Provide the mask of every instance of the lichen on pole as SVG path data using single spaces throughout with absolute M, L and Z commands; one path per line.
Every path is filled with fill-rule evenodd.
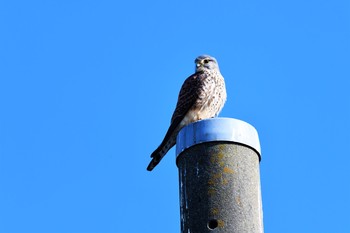
M 201 233 L 210 232 L 235 233 L 262 233 L 263 229 L 259 163 L 261 158 L 260 147 L 257 131 L 251 125 L 239 120 L 228 118 L 213 118 L 196 122 L 185 127 L 181 130 L 177 138 L 177 144 L 176 151 L 177 157 L 176 161 L 179 171 L 181 225 L 181 232 Z

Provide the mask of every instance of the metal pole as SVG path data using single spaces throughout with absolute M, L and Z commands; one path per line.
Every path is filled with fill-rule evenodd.
M 228 118 L 213 118 L 196 122 L 185 127 L 179 132 L 177 139 L 176 153 L 179 172 L 181 227 L 181 233 L 204 233 L 209 232 L 232 233 L 263 233 L 262 207 L 259 169 L 260 155 L 260 146 L 257 132 L 251 125 L 239 120 Z

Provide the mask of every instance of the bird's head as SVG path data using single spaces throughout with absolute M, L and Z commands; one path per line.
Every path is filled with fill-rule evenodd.
M 211 70 L 218 69 L 218 64 L 215 58 L 208 55 L 200 55 L 202 56 L 198 56 L 195 60 L 196 68 L 196 72 L 201 71 L 207 70 Z

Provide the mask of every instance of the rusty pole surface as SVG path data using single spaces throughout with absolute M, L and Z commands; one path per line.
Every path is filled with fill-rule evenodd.
M 260 146 L 257 132 L 251 125 L 239 120 L 228 118 L 214 118 L 197 122 L 187 126 L 181 130 L 177 138 L 177 164 L 179 172 L 181 226 L 181 233 L 209 233 L 213 232 L 228 233 L 263 233 L 262 203 L 261 197 L 259 163 L 260 159 Z

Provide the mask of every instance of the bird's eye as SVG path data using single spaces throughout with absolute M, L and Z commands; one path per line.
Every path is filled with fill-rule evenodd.
M 205 64 L 209 63 L 209 60 L 205 59 L 204 62 Z

